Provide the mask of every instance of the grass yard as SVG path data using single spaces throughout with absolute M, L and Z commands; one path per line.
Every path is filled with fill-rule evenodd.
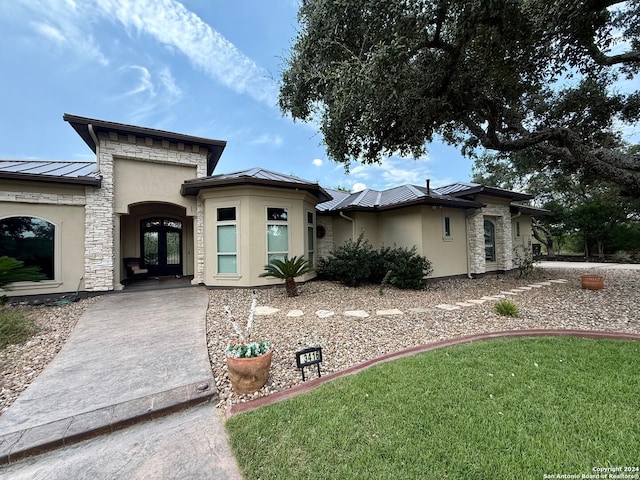
M 26 314 L 18 310 L 9 309 L 0 306 L 0 351 L 10 344 L 18 344 L 27 340 L 39 330 L 35 321 Z
M 383 364 L 352 376 L 340 378 L 304 395 L 233 417 L 226 422 L 233 450 L 246 478 L 267 479 L 474 479 L 542 479 L 544 475 L 594 475 L 593 467 L 640 467 L 640 342 L 550 337 L 492 340 L 450 347 Z

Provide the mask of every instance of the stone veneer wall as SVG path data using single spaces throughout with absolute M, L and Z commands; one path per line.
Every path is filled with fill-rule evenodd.
M 322 258 L 328 258 L 331 251 L 334 247 L 333 242 L 333 222 L 331 216 L 320 215 L 316 215 L 316 229 L 320 226 L 324 227 L 325 231 L 325 235 L 322 239 L 316 238 L 317 244 L 317 257 L 318 261 Z
M 85 205 L 85 195 L 73 194 L 43 193 L 29 192 L 0 192 L 0 202 L 12 202 L 25 203 L 42 204 L 65 205 L 73 205 L 78 206 Z
M 133 135 L 123 136 L 112 132 L 108 135 L 100 134 L 97 149 L 97 158 L 99 171 L 102 176 L 102 187 L 98 189 L 86 187 L 85 219 L 85 291 L 104 291 L 113 290 L 115 285 L 115 242 L 120 240 L 115 238 L 116 227 L 114 209 L 115 190 L 117 187 L 114 183 L 114 158 L 124 158 L 143 161 L 197 166 L 197 177 L 206 177 L 207 150 L 195 146 L 187 146 L 183 144 L 137 137 Z M 194 225 L 194 229 L 198 239 L 194 259 L 196 266 L 194 270 L 194 283 L 201 283 L 204 278 L 204 247 L 201 237 L 203 226 L 203 212 L 202 205 L 199 200 Z
M 485 250 L 484 239 L 484 219 L 488 217 L 495 225 L 496 265 L 497 270 L 511 270 L 513 267 L 511 220 L 511 214 L 508 206 L 500 205 L 487 205 L 468 218 L 467 222 L 470 264 L 471 273 L 476 274 L 481 274 L 486 272 Z

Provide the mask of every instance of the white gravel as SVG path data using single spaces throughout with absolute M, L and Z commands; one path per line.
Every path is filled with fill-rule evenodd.
M 295 351 L 310 346 L 323 346 L 322 374 L 331 373 L 379 356 L 414 346 L 460 336 L 493 331 L 542 328 L 574 329 L 640 333 L 640 271 L 613 270 L 587 271 L 605 275 L 605 289 L 600 291 L 582 290 L 579 281 L 582 270 L 538 270 L 532 278 L 520 279 L 516 274 L 490 275 L 477 279 L 456 279 L 431 282 L 426 290 L 417 292 L 387 288 L 381 297 L 376 286 L 355 289 L 324 281 L 315 281 L 299 286 L 300 297 L 286 298 L 284 288 L 211 290 L 207 321 L 209 355 L 220 396 L 219 408 L 274 393 L 301 383 L 301 375 L 295 364 Z M 41 371 L 60 349 L 82 313 L 96 298 L 58 307 L 20 307 L 33 316 L 41 327 L 41 331 L 22 345 L 13 345 L 0 352 L 0 412 L 4 411 Z M 270 378 L 264 388 L 252 395 L 239 396 L 232 392 L 226 371 L 224 350 L 233 332 L 223 308 L 229 304 L 236 319 L 244 325 L 254 294 L 258 299 L 258 306 L 280 309 L 276 313 L 255 317 L 253 333 L 254 339 L 269 339 L 275 344 Z M 547 285 L 507 297 L 519 305 L 520 315 L 516 318 L 500 316 L 492 311 L 494 300 L 449 311 L 435 307 L 479 298 L 549 279 L 566 279 L 568 283 Z M 377 310 L 401 310 L 402 315 L 376 315 Z M 347 311 L 367 311 L 368 317 L 345 315 Z M 316 313 L 321 310 L 332 311 L 333 315 L 320 319 Z M 299 310 L 296 316 L 286 316 L 291 310 Z M 316 371 L 308 369 L 311 377 Z

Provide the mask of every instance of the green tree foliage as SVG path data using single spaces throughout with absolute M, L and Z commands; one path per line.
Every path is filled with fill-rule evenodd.
M 439 136 L 471 155 L 482 149 L 504 153 L 527 152 L 538 169 L 609 179 L 628 194 L 640 198 L 640 155 L 622 148 L 622 130 L 640 118 L 640 94 L 628 91 L 640 64 L 640 0 L 599 2 L 591 1 L 544 2 L 539 0 L 347 0 L 343 1 L 309 0 L 302 2 L 299 12 L 300 28 L 281 78 L 280 108 L 300 120 L 318 119 L 329 156 L 348 167 L 353 160 L 374 163 L 391 154 L 419 157 L 425 153 L 425 144 Z
M 288 297 L 298 296 L 297 284 L 295 278 L 315 270 L 309 266 L 307 259 L 301 256 L 295 256 L 291 258 L 285 257 L 285 260 L 276 259 L 272 260 L 269 264 L 264 266 L 265 272 L 259 277 L 271 277 L 280 279 L 285 281 L 285 286 Z

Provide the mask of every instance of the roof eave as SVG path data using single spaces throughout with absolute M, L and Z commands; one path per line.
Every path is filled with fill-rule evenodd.
M 39 174 L 26 174 L 22 173 L 0 172 L 0 179 L 27 181 L 62 184 L 77 185 L 90 186 L 100 188 L 101 186 L 101 177 L 72 177 L 54 176 Z
M 78 116 L 64 113 L 63 119 L 69 123 L 94 153 L 97 153 L 97 147 L 94 139 L 90 131 L 89 125 L 94 131 L 103 132 L 114 132 L 127 135 L 131 134 L 142 137 L 147 137 L 159 140 L 164 140 L 201 146 L 206 148 L 209 152 L 207 160 L 207 174 L 211 175 L 215 169 L 226 146 L 226 141 L 210 139 L 143 127 Z

